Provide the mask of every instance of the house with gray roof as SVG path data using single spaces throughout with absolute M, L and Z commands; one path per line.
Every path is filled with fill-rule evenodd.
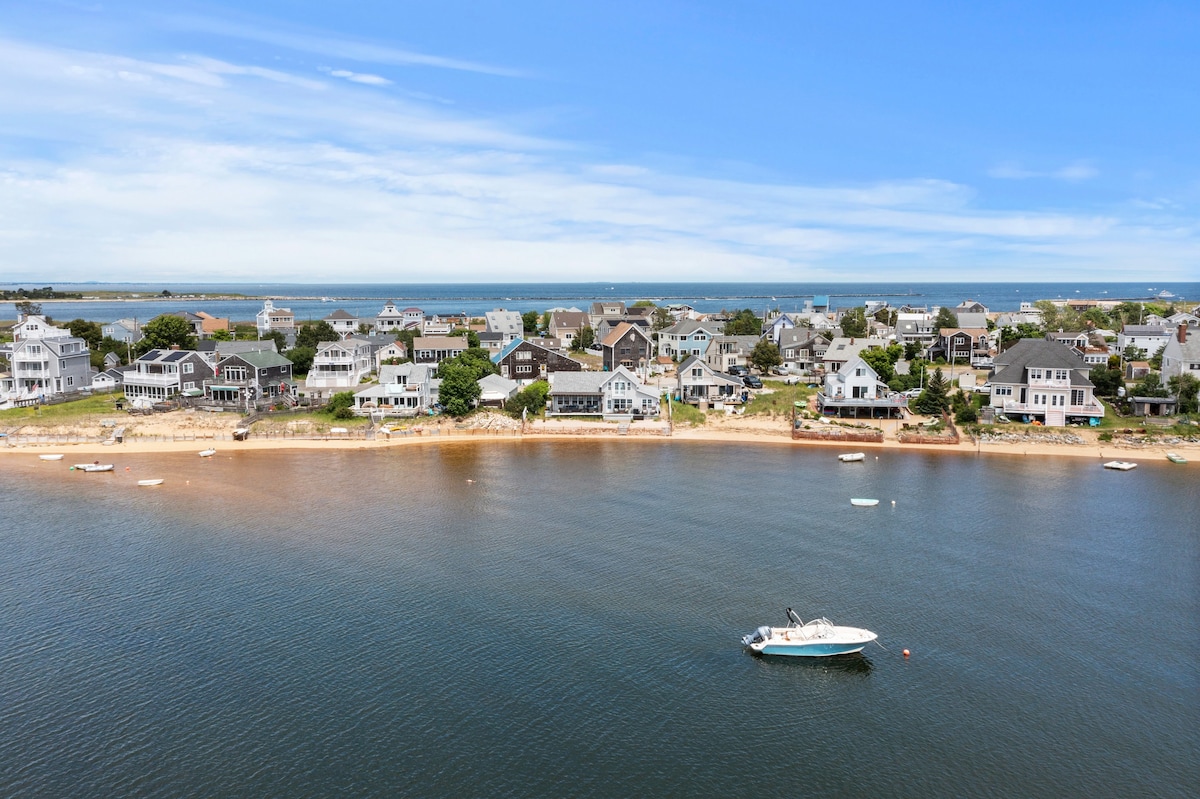
M 659 332 L 658 345 L 659 354 L 678 360 L 694 355 L 703 357 L 712 338 L 723 333 L 723 323 L 690 319 L 684 319 Z
M 827 373 L 822 391 L 818 392 L 817 398 L 818 408 L 822 414 L 853 417 L 886 418 L 902 417 L 907 407 L 907 398 L 890 390 L 888 386 L 879 379 L 878 374 L 860 355 L 856 355 L 840 367 L 836 373 Z
M 591 325 L 589 316 L 586 312 L 566 310 L 564 311 L 556 310 L 550 313 L 547 329 L 548 335 L 559 339 L 563 342 L 563 346 L 569 348 L 582 329 Z
M 0 347 L 0 353 L 9 360 L 10 372 L 0 376 L 0 401 L 10 401 L 16 404 L 33 404 L 51 396 L 74 393 L 90 388 L 93 372 L 90 362 L 90 352 L 84 339 L 72 336 L 69 330 L 49 324 L 43 315 L 22 315 L 13 329 L 14 340 Z
M 380 368 L 378 382 L 362 387 L 355 392 L 355 410 L 359 415 L 414 416 L 426 413 L 434 402 L 433 383 L 433 366 L 408 362 L 396 365 L 385 365 Z
M 357 333 L 360 322 L 358 317 L 342 309 L 337 309 L 323 318 L 340 337 L 347 338 Z
M 719 335 L 712 338 L 704 355 L 705 361 L 716 371 L 725 372 L 732 366 L 749 366 L 751 353 L 762 338 L 753 335 L 731 336 Z
M 501 309 L 485 312 L 484 316 L 487 332 L 501 334 L 503 343 L 506 345 L 514 339 L 522 336 L 524 331 L 522 315 L 518 312 Z
M 997 412 L 1024 422 L 1038 421 L 1047 426 L 1061 426 L 1071 423 L 1087 423 L 1104 418 L 1104 406 L 1094 397 L 1094 385 L 1087 376 L 1091 368 L 1073 349 L 1047 339 L 1022 339 L 995 357 L 995 367 L 989 382 L 991 387 L 989 403 Z
M 831 341 L 826 349 L 822 359 L 822 364 L 827 374 L 835 374 L 847 363 L 860 355 L 862 351 L 872 348 L 886 348 L 890 342 L 884 339 L 876 338 L 862 338 L 836 337 Z
M 1123 353 L 1129 346 L 1133 346 L 1144 353 L 1145 358 L 1151 358 L 1158 354 L 1174 334 L 1174 329 L 1160 326 L 1142 325 L 1126 325 L 1118 334 L 1117 347 L 1118 351 Z
M 678 367 L 676 373 L 676 392 L 681 402 L 698 405 L 702 403 L 713 405 L 721 403 L 738 401 L 745 388 L 742 379 L 715 369 L 706 359 L 690 354 Z
M 200 392 L 206 403 L 242 408 L 249 408 L 272 405 L 280 401 L 291 406 L 298 389 L 293 378 L 292 363 L 288 358 L 272 350 L 259 349 L 226 355 L 217 363 L 212 380 L 205 380 Z
M 604 372 L 587 371 L 575 372 L 557 372 L 549 375 L 550 389 L 548 397 L 551 404 L 546 416 L 563 415 L 583 415 L 609 418 L 656 417 L 659 413 L 659 397 L 656 389 L 643 385 L 626 366 L 618 366 L 615 370 Z
M 1176 328 L 1176 335 L 1162 348 L 1161 371 L 1162 382 L 1165 386 L 1170 378 L 1184 374 L 1189 374 L 1200 380 L 1200 329 L 1183 324 Z
M 311 367 L 305 379 L 305 391 L 314 400 L 328 400 L 335 393 L 356 389 L 363 380 L 370 375 L 374 367 L 373 354 L 374 349 L 370 342 L 355 336 L 343 340 L 320 342 Z
M 168 349 L 160 350 L 156 349 L 146 353 L 135 360 L 132 369 L 125 372 L 123 385 L 126 398 L 132 402 L 142 401 L 148 403 L 161 402 L 185 394 L 203 394 L 204 385 L 214 376 L 213 367 L 201 353 L 194 350 Z

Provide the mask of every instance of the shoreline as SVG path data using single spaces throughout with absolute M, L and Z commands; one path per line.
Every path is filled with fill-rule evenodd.
M 1048 443 L 1033 441 L 1009 442 L 964 441 L 956 444 L 903 444 L 893 439 L 880 442 L 836 442 L 792 439 L 786 432 L 697 428 L 677 429 L 670 436 L 643 431 L 621 436 L 612 431 L 578 432 L 461 431 L 441 430 L 436 434 L 422 434 L 369 440 L 354 438 L 273 438 L 252 436 L 242 441 L 215 438 L 188 431 L 189 439 L 165 441 L 139 441 L 136 437 L 114 445 L 97 442 L 34 442 L 0 446 L 0 458 L 18 458 L 24 455 L 56 454 L 103 457 L 106 462 L 120 455 L 169 454 L 195 452 L 211 447 L 226 455 L 234 451 L 259 452 L 305 452 L 316 450 L 382 449 L 402 447 L 470 443 L 523 443 L 540 441 L 682 443 L 789 446 L 806 450 L 862 451 L 877 454 L 902 452 L 988 456 L 1092 458 L 1098 461 L 1136 458 L 1168 464 L 1166 452 L 1176 452 L 1200 460 L 1200 443 L 1189 442 L 1131 445 L 1118 442 L 1089 442 L 1081 444 Z

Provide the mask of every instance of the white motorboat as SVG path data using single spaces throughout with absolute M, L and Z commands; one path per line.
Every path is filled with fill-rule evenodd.
M 784 627 L 760 626 L 755 632 L 742 637 L 742 643 L 755 654 L 812 657 L 819 657 L 857 653 L 867 644 L 877 639 L 877 634 L 865 629 L 835 625 L 823 617 L 804 622 L 791 608 L 786 608 L 789 624 Z
M 142 479 L 137 481 L 137 486 L 156 486 L 160 485 L 164 482 L 164 478 L 155 478 L 151 479 Z
M 95 463 L 93 464 L 85 465 L 82 471 L 89 472 L 110 472 L 114 470 L 113 464 L 103 464 Z
M 851 498 L 851 505 L 858 507 L 872 507 L 878 505 L 879 501 L 878 499 L 868 498 Z
M 216 450 L 213 448 L 210 448 L 203 450 L 198 453 L 200 457 L 210 457 L 216 454 Z
M 1137 467 L 1137 463 L 1133 462 L 1119 461 L 1111 461 L 1103 464 L 1103 468 L 1115 470 L 1126 471 L 1132 470 Z
M 855 453 L 838 454 L 838 459 L 843 462 L 857 462 L 865 460 L 865 454 L 861 452 Z
M 64 454 L 42 454 L 38 456 L 40 460 L 47 461 L 60 461 L 64 458 Z

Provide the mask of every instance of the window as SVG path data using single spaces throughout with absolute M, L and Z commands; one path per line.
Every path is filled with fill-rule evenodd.
M 1085 404 L 1085 391 L 1076 389 L 1071 391 L 1071 405 L 1077 406 Z
M 529 351 L 516 351 L 515 356 L 516 360 L 532 360 L 532 353 Z
M 69 386 L 73 386 L 74 384 L 74 379 L 71 375 L 66 378 L 66 385 Z
M 702 377 L 703 373 L 702 369 L 698 367 L 691 369 L 691 373 L 694 378 L 698 378 Z
M 190 362 L 183 363 L 182 373 L 187 374 L 193 373 L 194 369 L 194 364 Z
M 532 364 L 517 364 L 515 370 L 516 374 L 527 374 L 532 372 Z
M 1068 379 L 1068 374 L 1067 370 L 1063 369 L 1055 370 L 1054 379 L 1059 380 L 1064 380 Z

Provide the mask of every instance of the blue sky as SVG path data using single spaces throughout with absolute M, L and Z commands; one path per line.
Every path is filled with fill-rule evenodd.
M 1200 275 L 1200 8 L 1196 3 L 663 2 L 307 2 L 176 3 L 0 1 L 0 281 L 49 284 L 83 280 L 374 282 L 661 280 L 1196 280 Z

